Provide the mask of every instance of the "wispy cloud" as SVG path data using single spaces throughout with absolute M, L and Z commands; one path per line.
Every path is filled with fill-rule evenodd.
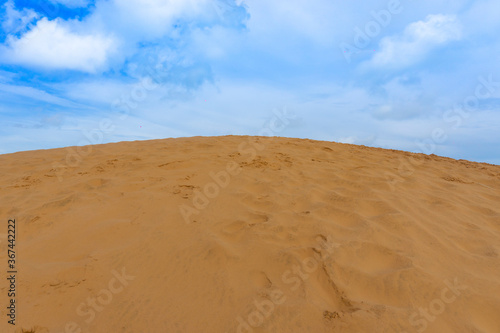
M 92 3 L 93 3 L 94 0 L 48 0 L 51 2 L 57 4 L 61 4 L 69 8 L 80 8 L 85 7 Z
M 9 96 L 11 100 L 17 96 L 23 98 L 26 102 L 26 100 L 37 101 L 51 104 L 64 107 L 68 107 L 72 108 L 80 105 L 70 100 L 55 96 L 54 95 L 42 90 L 27 86 L 0 83 L 0 95 L 3 95 L 2 104 L 9 101 Z
M 25 8 L 21 10 L 16 10 L 13 0 L 9 0 L 3 4 L 4 15 L 2 19 L 0 20 L 3 31 L 7 34 L 16 34 L 25 31 L 28 25 L 33 21 L 39 17 L 39 16 L 34 10 Z
M 460 39 L 462 35 L 462 29 L 459 20 L 453 15 L 439 15 L 430 15 L 423 21 L 419 21 L 409 24 L 402 33 L 394 36 L 383 38 L 380 42 L 379 51 L 374 54 L 371 60 L 364 64 L 365 67 L 379 69 L 388 68 L 400 68 L 412 65 L 424 59 L 432 51 L 436 48 L 451 41 L 455 41 Z

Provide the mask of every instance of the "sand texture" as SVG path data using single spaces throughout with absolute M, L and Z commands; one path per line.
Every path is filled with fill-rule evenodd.
M 227 136 L 223 137 L 199 137 L 110 144 L 85 147 L 22 152 L 0 156 L 0 271 L 7 276 L 7 220 L 16 219 L 16 289 L 16 327 L 7 324 L 9 281 L 3 277 L 0 283 L 1 332 L 65 333 L 70 332 L 112 333 L 117 332 L 287 332 L 379 332 L 500 333 L 500 166 L 368 147 L 300 139 Z

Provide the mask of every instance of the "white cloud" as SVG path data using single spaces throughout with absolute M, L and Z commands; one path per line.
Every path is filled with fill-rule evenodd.
M 1 60 L 4 62 L 48 69 L 67 69 L 78 70 L 88 72 L 95 72 L 104 67 L 108 60 L 109 54 L 115 50 L 116 46 L 116 42 L 111 38 L 96 34 L 79 34 L 74 32 L 62 21 L 58 19 L 51 21 L 44 18 L 37 22 L 36 26 L 19 38 L 10 35 L 7 39 L 6 46 L 1 49 Z
M 383 38 L 380 42 L 380 51 L 375 54 L 371 60 L 363 64 L 363 67 L 388 67 L 399 68 L 411 65 L 423 59 L 432 50 L 438 46 L 461 38 L 461 24 L 455 16 L 451 15 L 428 15 L 425 21 L 419 21 L 409 24 L 401 35 Z
M 1 24 L 2 28 L 6 33 L 13 34 L 24 31 L 29 24 L 38 17 L 37 13 L 30 9 L 26 9 L 26 8 L 21 11 L 16 10 L 13 0 L 8 0 L 4 5 L 5 11 L 5 15 L 3 19 Z
M 64 20 L 60 18 L 53 20 L 43 19 L 26 29 L 27 24 L 37 17 L 33 11 L 21 12 L 16 11 L 13 3 L 9 1 L 6 5 L 12 19 L 3 23 L 12 26 L 16 17 L 22 17 L 25 23 L 15 31 L 7 31 L 7 37 L 2 46 L 0 43 L 0 62 L 44 69 L 69 69 L 93 73 L 105 71 L 112 65 L 120 65 L 127 59 L 141 59 L 148 56 L 151 43 L 158 49 L 176 49 L 181 45 L 186 52 L 192 42 L 192 33 L 201 30 L 208 31 L 213 27 L 230 25 L 245 19 L 240 15 L 232 15 L 236 12 L 242 14 L 244 8 L 229 0 L 97 0 L 92 11 L 85 18 Z M 50 0 L 72 7 L 78 7 L 90 2 L 87 0 Z M 179 52 L 179 58 L 190 57 L 187 53 Z M 21 25 L 18 21 L 17 26 Z

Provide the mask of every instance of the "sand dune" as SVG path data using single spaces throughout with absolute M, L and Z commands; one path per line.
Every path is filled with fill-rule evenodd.
M 25 152 L 0 156 L 1 270 L 7 272 L 7 219 L 17 220 L 17 261 L 16 326 L 8 325 L 8 279 L 1 279 L 1 332 L 246 332 L 464 332 L 499 333 L 500 329 L 500 166 L 359 146 L 299 139 L 228 136 L 224 137 L 202 137 L 108 144 L 88 147 Z

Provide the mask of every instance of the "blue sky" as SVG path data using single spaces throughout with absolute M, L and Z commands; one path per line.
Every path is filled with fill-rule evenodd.
M 500 67 L 497 62 L 500 51 L 500 13 L 494 0 L 375 1 L 289 0 L 9 0 L 0 7 L 0 153 L 110 142 L 202 135 L 255 135 L 264 134 L 334 141 L 405 150 L 500 164 Z M 277 113 L 288 119 L 281 129 L 269 134 L 269 122 Z

